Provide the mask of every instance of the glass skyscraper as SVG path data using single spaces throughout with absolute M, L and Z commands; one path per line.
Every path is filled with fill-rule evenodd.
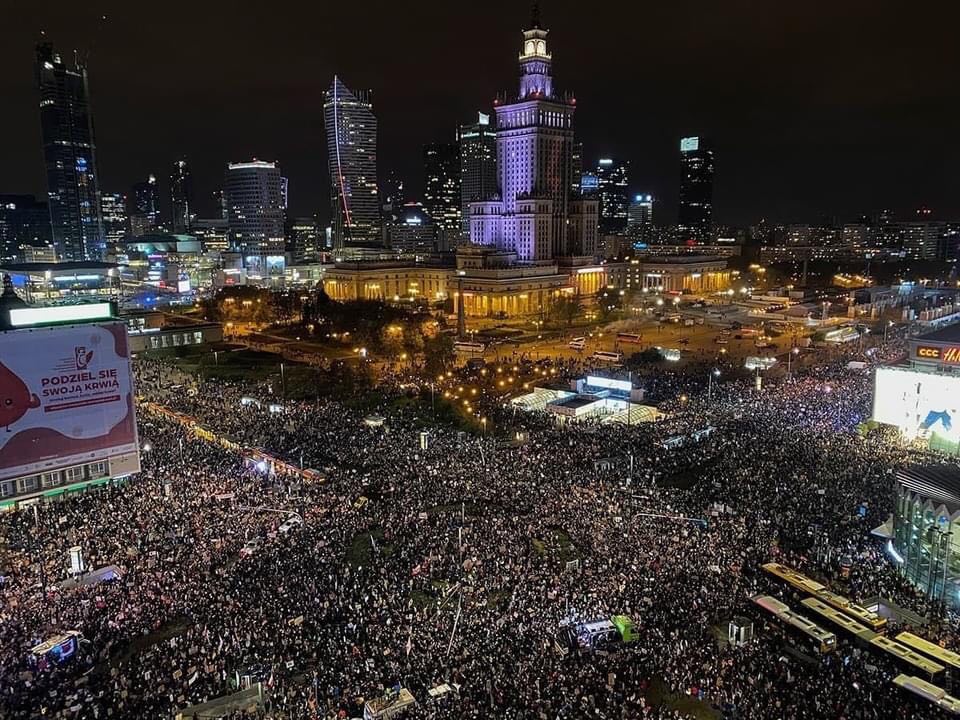
M 331 191 L 333 245 L 335 249 L 358 245 L 382 244 L 379 196 L 377 178 L 377 121 L 367 92 L 349 90 L 336 75 L 325 97 L 324 112 Z
M 683 138 L 680 143 L 681 159 L 681 178 L 679 198 L 678 228 L 681 241 L 694 240 L 701 243 L 709 241 L 712 230 L 712 208 L 714 169 L 714 158 L 712 149 L 704 138 L 695 136 Z
M 113 246 L 113 249 L 124 240 L 128 232 L 127 197 L 120 193 L 111 193 L 103 192 L 101 196 L 101 210 L 105 239 L 108 246 Z
M 170 179 L 171 221 L 171 229 L 174 234 L 183 234 L 188 231 L 195 216 L 195 208 L 193 198 L 192 180 L 189 166 L 186 159 L 181 158 L 174 163 Z
M 461 187 L 459 146 L 455 143 L 439 143 L 424 146 L 425 192 L 425 208 L 437 229 L 439 249 L 446 250 L 456 245 L 461 226 Z
M 497 161 L 496 132 L 488 114 L 478 113 L 477 123 L 462 125 L 459 129 L 458 136 L 460 160 L 461 196 L 461 239 L 466 242 L 469 238 L 470 202 L 485 200 L 497 192 Z
M 598 195 L 600 203 L 600 230 L 602 234 L 615 234 L 622 233 L 626 230 L 628 223 L 629 200 L 628 181 L 628 162 L 619 163 L 610 158 L 600 158 L 596 172 L 598 183 Z
M 36 48 L 36 76 L 38 85 L 41 128 L 47 179 L 48 198 L 53 244 L 60 260 L 101 259 L 105 248 L 100 208 L 100 196 L 93 125 L 90 107 L 87 69 L 76 57 L 72 66 L 67 65 L 49 43 L 42 43 Z
M 275 162 L 254 161 L 229 164 L 225 175 L 224 188 L 227 201 L 231 249 L 242 254 L 250 277 L 277 279 L 282 277 L 284 266 L 285 232 L 285 202 L 284 181 Z
M 155 175 L 151 174 L 147 180 L 133 185 L 131 194 L 132 206 L 130 214 L 130 222 L 131 234 L 134 238 L 160 231 L 160 202 L 159 189 Z

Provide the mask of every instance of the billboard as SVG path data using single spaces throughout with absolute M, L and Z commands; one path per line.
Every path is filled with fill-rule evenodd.
M 691 137 L 686 137 L 681 139 L 680 148 L 681 152 L 693 152 L 699 150 L 699 137 L 695 136 Z
M 925 373 L 907 369 L 884 367 L 876 369 L 874 392 L 873 420 L 898 427 L 906 437 L 912 439 L 922 435 L 926 437 L 936 435 L 952 442 L 960 441 L 960 376 Z
M 98 461 L 119 454 L 138 455 L 133 383 L 130 364 L 126 324 L 122 322 L 103 323 L 12 331 L 0 335 L 0 480 Z

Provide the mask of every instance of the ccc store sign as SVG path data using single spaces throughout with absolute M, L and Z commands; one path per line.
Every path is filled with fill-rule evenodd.
M 921 346 L 917 348 L 917 354 L 918 358 L 933 359 L 940 359 L 940 349 L 936 347 Z

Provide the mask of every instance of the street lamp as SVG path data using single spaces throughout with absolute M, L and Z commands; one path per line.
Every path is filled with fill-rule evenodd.
M 789 378 L 791 375 L 791 363 L 793 355 L 798 355 L 800 351 L 799 347 L 794 346 L 788 354 L 788 369 L 787 373 Z
M 708 379 L 708 402 L 712 402 L 712 386 L 714 377 L 718 378 L 721 374 L 719 369 L 715 368 L 709 373 Z

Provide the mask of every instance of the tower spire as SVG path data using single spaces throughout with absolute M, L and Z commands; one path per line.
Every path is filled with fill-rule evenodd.
M 541 27 L 540 22 L 540 11 L 539 0 L 533 0 L 531 12 L 531 29 L 538 29 Z

